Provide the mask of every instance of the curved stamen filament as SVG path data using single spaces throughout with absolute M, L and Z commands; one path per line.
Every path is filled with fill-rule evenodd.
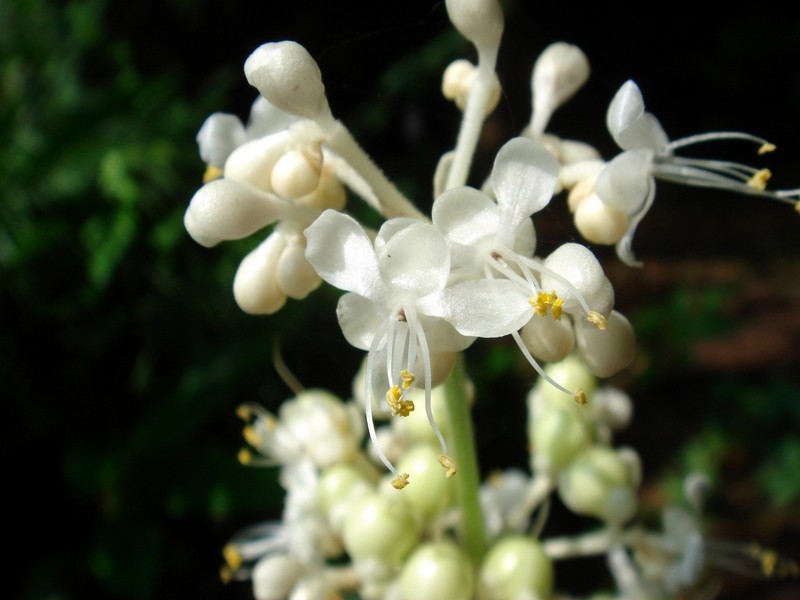
M 774 150 L 775 146 L 769 143 L 766 139 L 746 133 L 726 131 L 727 132 L 711 132 L 689 136 L 672 141 L 665 146 L 666 151 L 670 151 L 691 145 L 712 141 L 735 139 L 756 143 L 760 145 L 759 154 L 763 154 Z
M 417 318 L 415 311 L 410 310 L 406 313 L 408 320 L 408 324 L 411 331 L 411 338 L 418 342 L 423 364 L 423 374 L 425 382 L 425 408 L 427 417 L 430 425 L 441 446 L 442 454 L 447 454 L 447 447 L 444 439 L 433 416 L 431 401 L 431 384 L 432 372 L 429 352 L 427 342 L 424 331 Z
M 580 404 L 585 404 L 585 395 L 582 390 L 571 391 L 557 382 L 545 372 L 532 355 L 522 340 L 518 332 L 514 331 L 511 334 L 524 356 L 542 378 L 543 378 L 555 388 L 571 397 Z

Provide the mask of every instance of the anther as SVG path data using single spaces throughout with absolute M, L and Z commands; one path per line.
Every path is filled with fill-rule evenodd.
M 226 544 L 222 551 L 223 557 L 229 568 L 233 571 L 238 570 L 242 564 L 242 557 L 234 544 Z
M 413 401 L 409 400 L 404 400 L 399 403 L 396 415 L 404 417 L 410 416 L 408 415 L 415 410 L 415 405 Z
M 243 465 L 249 465 L 252 461 L 253 458 L 251 453 L 247 448 L 243 448 L 238 452 L 237 457 L 238 461 Z
M 400 374 L 403 389 L 408 390 L 414 382 L 416 378 L 411 372 L 407 370 L 403 370 Z
M 772 152 L 776 150 L 776 146 L 773 144 L 768 142 L 764 142 L 758 150 L 758 155 L 763 155 Z
M 563 311 L 563 302 L 560 298 L 556 298 L 552 304 L 551 309 L 551 313 L 555 321 L 560 321 Z
M 212 165 L 207 165 L 206 169 L 203 176 L 202 181 L 205 184 L 210 182 L 223 176 L 223 171 L 219 168 Z
M 770 179 L 772 175 L 769 169 L 762 169 L 756 172 L 747 182 L 748 186 L 758 190 L 762 191 L 766 189 L 768 180 Z
M 587 404 L 588 400 L 585 393 L 582 388 L 578 388 L 573 396 L 574 401 L 579 405 L 583 405 Z
M 391 483 L 392 487 L 398 490 L 404 489 L 409 483 L 408 478 L 409 480 L 409 473 L 404 473 L 399 475 L 394 479 L 393 479 Z
M 451 478 L 456 475 L 457 471 L 457 467 L 455 462 L 452 458 L 444 454 L 439 456 L 439 462 L 446 470 L 445 478 Z
M 589 311 L 586 320 L 591 323 L 595 325 L 600 330 L 605 330 L 607 327 L 607 321 L 606 317 L 599 313 L 595 311 Z
M 250 426 L 246 426 L 243 430 L 243 436 L 246 442 L 255 448 L 258 448 L 261 444 L 263 440 L 254 427 Z

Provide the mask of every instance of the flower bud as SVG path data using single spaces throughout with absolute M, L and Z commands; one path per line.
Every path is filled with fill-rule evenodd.
M 416 544 L 419 537 L 419 531 L 411 509 L 396 495 L 390 497 L 376 492 L 362 498 L 352 506 L 344 522 L 343 539 L 346 550 L 354 561 L 376 561 L 381 564 L 391 566 L 399 565 Z
M 547 47 L 538 58 L 534 66 L 531 81 L 531 85 L 533 96 L 533 106 L 534 124 L 532 128 L 532 133 L 535 137 L 542 134 L 549 118 L 556 109 L 570 98 L 588 79 L 590 71 L 588 61 L 584 53 L 576 46 L 561 42 L 557 42 Z
M 288 297 L 296 299 L 303 299 L 320 286 L 322 281 L 305 256 L 305 238 L 299 233 L 286 236 L 286 244 L 277 263 L 276 274 L 278 284 L 280 288 Z
M 629 221 L 626 214 L 605 204 L 596 194 L 591 193 L 577 206 L 574 217 L 576 227 L 585 240 L 593 243 L 610 245 L 617 243 L 623 236 L 627 230 Z M 572 191 L 578 190 L 577 185 Z
M 567 357 L 574 347 L 575 339 L 572 322 L 570 318 L 563 318 L 559 321 L 549 318 L 532 318 L 520 331 L 520 335 L 525 345 L 534 357 L 545 362 L 557 362 Z
M 293 149 L 281 156 L 275 163 L 271 172 L 271 185 L 276 194 L 292 200 L 311 193 L 316 189 L 319 184 L 322 167 L 322 156 L 320 147 L 311 146 L 300 149 Z
M 463 111 L 466 107 L 471 87 L 477 78 L 477 69 L 472 63 L 463 59 L 459 59 L 452 62 L 444 71 L 442 85 L 442 93 L 446 99 L 454 101 L 458 108 Z M 485 115 L 487 116 L 496 108 L 501 96 L 501 91 L 499 82 L 495 76 L 493 80 L 491 94 L 487 103 Z
M 295 558 L 281 554 L 269 554 L 257 562 L 252 571 L 253 594 L 257 600 L 285 600 L 302 574 L 303 570 L 301 565 Z
M 267 194 L 245 183 L 226 179 L 217 179 L 203 186 L 194 195 L 184 217 L 184 225 L 191 237 L 203 246 L 212 247 L 221 241 L 240 239 L 246 237 L 281 218 L 287 211 L 287 205 L 276 197 Z
M 469 600 L 473 598 L 474 577 L 472 567 L 468 558 L 461 549 L 450 541 L 421 544 L 409 558 L 403 567 L 400 577 L 402 596 L 405 600 Z
M 559 476 L 558 485 L 559 494 L 566 507 L 579 514 L 591 515 L 614 524 L 622 524 L 633 516 L 637 506 L 631 474 L 624 460 L 612 449 L 595 445 L 579 455 Z
M 245 143 L 235 149 L 226 160 L 223 171 L 225 178 L 245 182 L 265 192 L 272 192 L 271 174 L 275 163 L 285 154 L 289 147 L 290 139 L 288 131 L 283 131 Z
M 224 113 L 214 113 L 207 118 L 198 132 L 196 137 L 201 157 L 206 164 L 222 168 L 229 155 L 247 140 L 245 129 L 240 119 L 235 115 Z
M 532 459 L 533 467 L 536 472 L 552 472 L 566 466 L 577 455 L 588 447 L 591 441 L 586 425 L 571 406 L 560 408 L 552 408 L 536 415 L 533 422 L 532 433 L 533 450 Z
M 331 528 L 337 535 L 341 535 L 346 517 L 353 502 L 357 499 L 371 492 L 374 488 L 365 474 L 354 467 L 346 464 L 338 464 L 325 469 L 320 479 L 317 494 L 318 505 L 326 517 Z
M 413 447 L 403 455 L 397 466 L 398 471 L 402 473 L 409 473 L 414 483 L 404 490 L 400 498 L 425 519 L 430 519 L 449 505 L 454 496 L 454 483 L 452 478 L 446 478 L 444 470 L 439 462 L 440 453 L 427 443 Z
M 311 193 L 299 197 L 294 200 L 296 204 L 323 211 L 329 209 L 340 211 L 344 209 L 347 198 L 346 190 L 342 184 L 332 171 L 327 169 L 323 166 L 318 185 Z
M 304 47 L 291 41 L 263 44 L 252 53 L 245 62 L 244 71 L 248 82 L 260 92 L 272 105 L 288 113 L 311 119 L 331 115 L 318 65 Z
M 495 51 L 499 47 L 504 25 L 503 13 L 498 0 L 446 0 L 446 6 L 449 18 L 458 31 L 481 51 Z
M 277 275 L 277 264 L 285 246 L 284 237 L 277 232 L 273 232 L 255 249 L 246 256 L 239 265 L 234 279 L 233 290 L 236 302 L 243 311 L 250 314 L 273 314 L 282 308 L 288 298 L 278 284 Z
M 501 540 L 490 549 L 483 562 L 479 577 L 479 598 L 495 600 L 516 600 L 520 598 L 535 598 L 546 599 L 551 597 L 554 577 L 552 562 L 544 553 L 538 541 L 526 536 L 511 536 Z
M 575 332 L 578 350 L 590 372 L 598 377 L 610 377 L 631 364 L 635 356 L 636 350 L 636 340 L 634 330 L 627 318 L 617 311 L 612 311 L 607 318 L 607 326 L 605 330 L 601 330 L 591 327 L 577 327 Z
M 568 389 L 573 390 L 582 389 L 590 401 L 598 383 L 595 378 L 587 369 L 582 360 L 574 354 L 559 362 L 548 365 L 545 370 L 550 377 Z M 564 399 L 564 394 L 542 379 L 541 378 L 529 396 L 529 402 L 536 398 L 540 398 L 542 403 L 547 407 L 553 407 L 557 408 L 563 405 Z M 534 412 L 540 410 L 538 401 L 532 408 Z

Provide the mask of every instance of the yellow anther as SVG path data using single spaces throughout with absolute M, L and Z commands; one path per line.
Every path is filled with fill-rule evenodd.
M 223 173 L 222 169 L 211 165 L 207 165 L 206 169 L 203 176 L 203 182 L 204 184 L 219 178 L 222 177 Z
M 226 566 L 222 566 L 219 572 L 219 576 L 222 583 L 226 585 L 233 579 L 233 572 L 230 568 Z
M 409 480 L 409 473 L 403 473 L 392 480 L 391 484 L 395 489 L 400 490 L 404 489 L 409 483 L 408 478 Z
M 238 461 L 243 465 L 249 465 L 252 461 L 253 457 L 250 451 L 245 448 L 243 448 L 238 452 L 237 457 Z
M 247 426 L 243 428 L 243 436 L 247 443 L 256 448 L 260 446 L 262 442 L 262 438 L 255 429 L 251 426 Z
M 587 321 L 595 325 L 600 330 L 605 330 L 607 327 L 607 321 L 606 317 L 599 313 L 595 311 L 590 311 L 587 315 Z
M 770 179 L 772 175 L 769 169 L 762 169 L 754 174 L 747 183 L 748 186 L 758 190 L 762 190 L 762 191 L 766 189 L 768 180 Z
M 229 568 L 234 571 L 238 570 L 242 564 L 242 558 L 236 546 L 232 544 L 228 544 L 222 549 L 222 554 Z
M 760 146 L 758 150 L 758 155 L 763 155 L 772 152 L 776 150 L 776 146 L 775 145 L 768 142 L 766 142 Z
M 563 311 L 563 300 L 556 298 L 552 305 L 551 309 L 551 313 L 553 317 L 556 321 L 560 321 Z
M 402 395 L 402 391 L 398 385 L 393 385 L 387 392 L 385 397 L 387 402 L 390 406 L 395 406 L 399 401 Z
M 236 410 L 236 415 L 241 419 L 246 421 L 250 419 L 253 414 L 251 409 L 247 404 L 243 404 L 238 406 Z
M 796 212 L 800 213 L 800 201 L 799 201 L 795 204 L 794 208 Z
M 393 407 L 393 414 L 405 417 L 409 416 L 411 412 L 415 411 L 415 405 L 413 401 L 409 400 L 404 400 L 399 402 L 395 413 L 395 407 Z
M 439 455 L 439 462 L 446 470 L 445 478 L 451 478 L 456 475 L 457 471 L 457 467 L 455 462 L 452 458 L 447 455 Z
M 775 569 L 778 562 L 778 558 L 777 554 L 773 551 L 769 550 L 765 550 L 761 555 L 761 567 L 762 571 L 765 576 L 770 577 L 775 573 Z
M 588 400 L 585 393 L 582 388 L 578 388 L 573 396 L 575 402 L 580 405 L 584 405 L 587 404 Z
M 402 382 L 402 387 L 407 390 L 408 390 L 415 381 L 415 377 L 412 373 L 407 370 L 402 370 L 400 375 Z
M 546 316 L 550 309 L 554 320 L 560 320 L 563 312 L 563 301 L 559 299 L 555 290 L 549 293 L 540 291 L 535 298 L 531 297 L 528 300 L 533 309 L 534 313 L 539 316 Z

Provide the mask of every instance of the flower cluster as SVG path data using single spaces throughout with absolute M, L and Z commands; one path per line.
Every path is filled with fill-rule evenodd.
M 545 132 L 552 113 L 582 87 L 589 75 L 588 60 L 578 48 L 561 42 L 548 47 L 536 61 L 531 80 L 533 109 L 529 126 L 499 149 L 483 189 L 466 185 L 482 122 L 500 98 L 495 68 L 504 23 L 498 0 L 446 0 L 451 23 L 477 48 L 478 64 L 458 60 L 445 70 L 442 89 L 464 114 L 455 148 L 442 157 L 434 173 L 435 197 L 430 217 L 420 212 L 375 165 L 331 111 L 318 65 L 303 47 L 294 42 L 264 43 L 245 62 L 246 80 L 260 92 L 246 126 L 235 116 L 218 113 L 208 118 L 197 138 L 207 169 L 205 185 L 193 196 L 184 220 L 188 231 L 202 246 L 242 238 L 274 224 L 268 237 L 242 261 L 233 284 L 235 300 L 247 313 L 273 314 L 290 299 L 304 299 L 323 282 L 343 291 L 335 312 L 345 340 L 367 353 L 350 403 L 322 391 L 299 391 L 275 416 L 254 405 L 240 408 L 250 449 L 240 453 L 241 463 L 279 466 L 286 499 L 283 520 L 245 530 L 227 546 L 224 578 L 251 578 L 257 600 L 337 598 L 344 592 L 375 599 L 549 599 L 555 588 L 553 560 L 604 553 L 622 598 L 668 597 L 707 584 L 706 568 L 713 563 L 713 548 L 699 531 L 694 513 L 666 512 L 664 532 L 647 532 L 633 525 L 641 467 L 635 450 L 613 446 L 613 432 L 631 422 L 631 401 L 622 391 L 597 385 L 596 377 L 610 377 L 634 361 L 636 339 L 630 323 L 616 308 L 613 286 L 589 247 L 568 241 L 546 256 L 538 255 L 533 217 L 565 189 L 578 231 L 590 242 L 616 245 L 620 259 L 634 265 L 633 232 L 654 201 L 656 178 L 791 201 L 799 190 L 766 191 L 767 171 L 736 163 L 682 158 L 674 153 L 681 147 L 710 140 L 741 139 L 759 143 L 761 153 L 775 149 L 764 140 L 740 133 L 711 133 L 670 142 L 656 118 L 646 111 L 637 84 L 626 82 L 608 106 L 607 127 L 623 153 L 606 162 L 591 145 Z M 529 395 L 530 474 L 513 470 L 495 474 L 480 486 L 469 418 L 470 392 L 459 354 L 481 338 L 511 337 L 540 379 Z M 603 528 L 584 536 L 538 539 L 552 494 L 574 513 L 599 519 Z M 344 211 L 348 189 L 386 219 L 375 233 Z

